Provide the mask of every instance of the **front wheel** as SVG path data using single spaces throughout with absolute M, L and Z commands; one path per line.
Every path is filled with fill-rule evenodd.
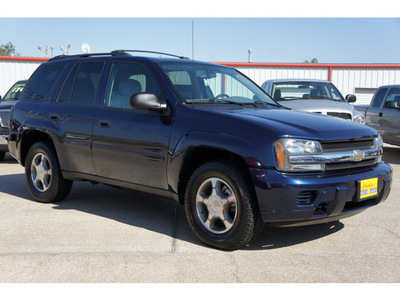
M 241 168 L 231 163 L 223 161 L 215 161 L 204 164 L 195 171 L 188 182 L 185 198 L 185 209 L 187 218 L 192 229 L 201 241 L 207 244 L 220 249 L 227 250 L 234 250 L 242 247 L 249 243 L 262 225 L 262 221 L 256 204 L 256 200 L 252 191 L 250 183 Z
M 69 193 L 72 186 L 72 182 L 63 178 L 54 149 L 49 143 L 44 142 L 40 142 L 33 145 L 28 152 L 25 164 L 25 176 L 28 188 L 31 195 L 36 201 L 49 203 L 64 199 Z

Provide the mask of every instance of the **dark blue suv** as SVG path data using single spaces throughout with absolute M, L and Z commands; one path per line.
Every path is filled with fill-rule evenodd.
M 252 81 L 236 70 L 228 67 L 176 57 L 169 58 L 132 56 L 132 51 L 119 50 L 110 53 L 57 57 L 41 65 L 30 78 L 11 115 L 9 148 L 11 153 L 25 168 L 27 186 L 33 198 L 42 202 L 51 202 L 63 199 L 69 194 L 73 180 L 84 180 L 133 189 L 171 198 L 185 206 L 187 219 L 195 234 L 205 243 L 217 248 L 231 250 L 243 247 L 257 237 L 265 222 L 278 226 L 289 226 L 322 223 L 341 219 L 358 213 L 385 200 L 391 190 L 392 168 L 382 161 L 382 141 L 377 132 L 367 126 L 327 116 L 292 111 L 279 105 Z

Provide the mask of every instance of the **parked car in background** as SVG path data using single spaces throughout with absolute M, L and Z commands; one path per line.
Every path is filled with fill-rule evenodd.
M 387 143 L 400 146 L 400 85 L 387 85 L 379 87 L 376 91 L 369 106 L 355 106 L 356 109 L 365 114 L 365 124 L 377 130 L 381 135 L 385 143 Z
M 0 160 L 4 159 L 5 155 L 8 151 L 8 144 L 9 126 L 8 128 L 10 112 L 11 108 L 15 103 L 18 100 L 19 96 L 23 90 L 27 80 L 22 80 L 17 82 L 8 90 L 3 99 L 0 95 Z
M 354 109 L 353 105 L 349 104 L 356 101 L 356 96 L 351 94 L 347 95 L 345 99 L 334 85 L 330 81 L 309 79 L 277 79 L 273 80 L 268 80 L 263 83 L 262 87 L 275 101 L 284 106 L 295 110 L 299 110 L 322 114 L 354 121 L 357 123 L 365 123 L 364 115 Z

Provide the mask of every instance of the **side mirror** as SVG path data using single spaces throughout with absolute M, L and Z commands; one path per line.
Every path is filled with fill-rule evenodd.
M 132 95 L 130 99 L 130 106 L 135 109 L 142 110 L 150 110 L 154 111 L 165 112 L 167 109 L 167 104 L 165 100 L 163 99 L 159 99 L 156 95 L 147 93 L 139 93 Z
M 356 102 L 356 96 L 352 94 L 348 94 L 345 98 L 345 99 L 348 103 L 352 103 Z

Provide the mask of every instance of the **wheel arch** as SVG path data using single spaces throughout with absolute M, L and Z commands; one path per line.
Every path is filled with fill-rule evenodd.
M 46 141 L 50 144 L 49 145 L 55 149 L 55 146 L 51 137 L 48 133 L 38 130 L 31 130 L 27 131 L 24 131 L 23 135 L 21 139 L 20 150 L 21 165 L 25 167 L 26 158 L 30 148 L 37 142 Z
M 248 177 L 251 181 L 251 175 L 247 165 L 244 158 L 237 154 L 228 150 L 224 149 L 215 148 L 207 146 L 197 146 L 189 149 L 186 153 L 182 163 L 179 175 L 178 185 L 178 189 L 179 203 L 184 204 L 185 193 L 186 187 L 190 178 L 194 171 L 202 165 L 206 163 L 211 161 L 222 160 L 229 161 L 233 164 L 238 165 L 243 171 L 246 177 Z

